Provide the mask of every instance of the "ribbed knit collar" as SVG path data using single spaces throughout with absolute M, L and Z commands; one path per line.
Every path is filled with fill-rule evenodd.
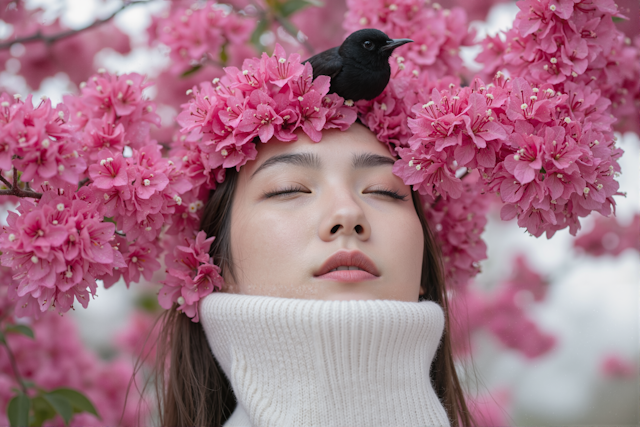
M 432 301 L 418 303 L 383 300 L 349 301 L 322 301 L 215 293 L 203 298 L 200 308 L 201 322 L 214 355 L 229 379 L 238 401 L 238 407 L 224 427 L 341 426 L 449 426 L 447 416 L 430 383 L 429 370 L 443 331 L 444 317 L 441 307 Z

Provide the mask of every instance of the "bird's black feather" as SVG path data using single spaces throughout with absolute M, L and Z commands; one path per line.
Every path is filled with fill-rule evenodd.
M 305 62 L 309 62 L 313 68 L 313 75 L 314 79 L 320 75 L 326 75 L 334 79 L 342 69 L 343 62 L 341 57 L 338 52 L 339 47 L 335 47 L 317 54 L 306 60 Z
M 314 79 L 320 75 L 328 75 L 331 79 L 330 93 L 335 93 L 347 100 L 357 101 L 361 99 L 371 100 L 381 94 L 387 85 L 390 77 L 391 71 L 389 64 L 389 58 L 395 48 L 412 40 L 406 39 L 391 40 L 385 33 L 375 29 L 363 29 L 350 34 L 340 46 L 329 49 L 311 57 L 305 61 L 310 63 L 313 69 L 313 75 Z

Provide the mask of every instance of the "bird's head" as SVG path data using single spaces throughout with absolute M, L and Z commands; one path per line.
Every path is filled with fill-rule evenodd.
M 387 64 L 390 56 L 396 48 L 412 41 L 411 39 L 392 39 L 383 32 L 376 29 L 361 29 L 350 34 L 345 40 L 339 48 L 339 54 L 344 58 L 350 58 L 365 66 L 374 66 L 382 64 Z

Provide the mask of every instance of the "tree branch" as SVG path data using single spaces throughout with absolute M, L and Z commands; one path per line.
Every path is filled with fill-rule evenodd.
M 0 181 L 2 181 L 9 190 L 10 188 L 11 190 L 12 186 L 0 172 Z
M 106 23 L 112 19 L 123 10 L 130 6 L 135 4 L 148 3 L 154 0 L 133 0 L 124 3 L 121 7 L 106 18 L 97 20 L 88 26 L 87 27 L 75 30 L 68 30 L 49 36 L 42 34 L 40 30 L 39 30 L 34 34 L 9 41 L 0 44 L 0 50 L 8 49 L 13 45 L 19 43 L 25 44 L 26 43 L 41 41 L 48 45 L 53 43 L 61 39 L 66 38 Z
M 18 370 L 16 361 L 14 356 L 5 338 L 2 343 L 6 349 L 9 357 L 10 363 L 14 372 L 15 377 L 23 393 L 26 395 L 28 391 L 20 375 Z
M 0 196 L 4 195 L 11 196 L 24 197 L 28 197 L 40 199 L 42 196 L 42 194 L 31 190 L 28 188 L 24 190 L 19 188 L 18 181 L 18 173 L 14 166 L 13 171 L 13 184 L 9 183 L 7 179 L 2 175 L 0 170 L 0 180 L 9 188 L 5 190 L 0 190 Z

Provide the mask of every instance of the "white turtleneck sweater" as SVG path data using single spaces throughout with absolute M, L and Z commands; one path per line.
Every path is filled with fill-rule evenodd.
M 447 415 L 430 382 L 429 370 L 443 331 L 444 317 L 441 306 L 429 301 L 419 303 L 384 300 L 349 301 L 325 301 L 214 293 L 201 300 L 200 319 L 213 353 L 230 381 L 239 404 L 224 427 L 352 426 L 450 426 Z

